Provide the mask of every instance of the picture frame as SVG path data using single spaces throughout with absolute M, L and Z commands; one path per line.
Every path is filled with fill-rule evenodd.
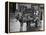
M 8 33 L 14 33 L 25 32 L 29 32 L 40 31 L 44 31 L 45 29 L 45 18 L 44 5 L 43 3 L 31 3 L 19 2 L 7 2 L 9 1 L 5 2 L 5 32 Z M 17 22 L 18 22 L 18 23 L 17 24 Z M 18 26 L 18 27 L 17 28 L 17 26 Z

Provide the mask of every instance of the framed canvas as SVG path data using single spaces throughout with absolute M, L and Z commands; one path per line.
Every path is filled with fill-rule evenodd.
M 44 31 L 45 29 L 45 17 L 44 13 L 45 15 L 44 10 L 44 4 L 42 3 L 31 3 L 19 2 L 5 2 L 5 32 L 8 33 L 12 33 L 25 32 L 29 32 L 40 31 Z

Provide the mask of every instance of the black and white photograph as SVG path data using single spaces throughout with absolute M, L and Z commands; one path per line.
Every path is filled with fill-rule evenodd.
M 40 31 L 44 31 L 45 30 L 44 26 L 46 25 L 44 25 L 45 21 L 44 10 L 44 4 L 38 3 L 26 3 L 22 2 L 24 3 L 20 2 L 22 3 L 18 2 L 6 2 L 5 5 L 6 9 L 5 7 L 6 14 L 7 15 L 5 15 L 7 20 L 6 21 L 5 25 L 7 26 L 5 28 L 7 29 L 5 31 L 13 33 L 11 32 L 29 32 Z

